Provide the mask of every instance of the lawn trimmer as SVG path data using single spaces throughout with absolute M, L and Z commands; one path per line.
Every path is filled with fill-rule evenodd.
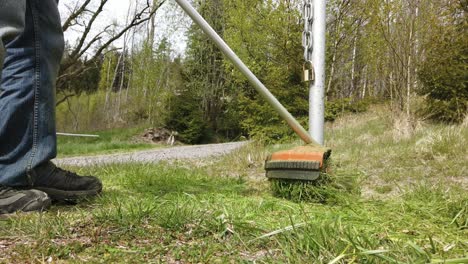
M 271 154 L 266 161 L 265 165 L 266 175 L 272 182 L 274 192 L 283 196 L 288 196 L 294 193 L 298 193 L 297 197 L 303 197 L 304 187 L 313 185 L 322 182 L 321 175 L 326 171 L 331 150 L 318 143 L 323 143 L 324 103 L 324 75 L 325 31 L 325 0 L 305 0 L 303 7 L 305 27 L 303 36 L 304 56 L 305 61 L 304 65 L 303 80 L 310 82 L 311 91 L 310 124 L 312 137 L 257 78 L 195 9 L 185 0 L 175 0 L 181 7 L 221 50 L 224 54 L 245 76 L 256 89 L 280 115 L 307 145 Z M 321 37 L 312 37 L 312 31 Z M 317 1 L 315 10 L 312 1 Z M 314 16 L 316 21 L 314 24 Z

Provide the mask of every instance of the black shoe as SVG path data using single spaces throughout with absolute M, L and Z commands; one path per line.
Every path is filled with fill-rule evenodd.
M 35 175 L 35 181 L 33 187 L 46 193 L 50 196 L 52 200 L 61 201 L 78 200 L 95 196 L 102 191 L 102 183 L 98 178 L 91 176 L 80 176 L 72 172 L 61 169 L 56 166 L 51 162 L 48 162 L 34 169 Z
M 47 194 L 41 191 L 36 190 L 32 189 L 28 190 L 19 190 L 8 187 L 0 186 L 0 215 L 5 214 L 10 214 L 16 212 L 28 212 L 41 211 L 45 210 L 50 207 L 51 201 Z

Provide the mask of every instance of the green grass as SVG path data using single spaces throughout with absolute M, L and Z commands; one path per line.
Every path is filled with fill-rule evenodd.
M 327 126 L 327 145 L 333 149 L 333 159 L 337 168 L 345 169 L 349 171 L 361 171 L 365 176 L 363 195 L 368 196 L 379 196 L 379 192 L 390 193 L 398 192 L 417 182 L 429 181 L 433 184 L 439 184 L 449 187 L 453 185 L 461 185 L 468 189 L 467 170 L 468 158 L 465 148 L 468 144 L 468 127 L 463 125 L 457 126 L 447 126 L 422 123 L 416 123 L 411 136 L 407 137 L 399 137 L 399 131 L 403 129 L 391 117 L 388 110 L 379 106 L 368 113 L 357 115 L 350 115 L 340 119 L 335 124 Z
M 190 263 L 195 262 L 289 262 L 293 263 L 304 262 L 328 263 L 339 256 L 341 263 L 425 263 L 431 260 L 463 257 L 468 248 L 466 237 L 467 214 L 466 210 L 467 200 L 460 191 L 447 192 L 444 188 L 422 185 L 411 191 L 404 193 L 402 198 L 386 201 L 360 199 L 352 195 L 346 196 L 332 205 L 305 203 L 296 203 L 272 197 L 267 189 L 259 190 L 251 187 L 247 179 L 228 177 L 214 177 L 202 169 L 192 169 L 169 165 L 146 165 L 136 164 L 80 169 L 79 172 L 99 175 L 103 179 L 106 189 L 101 197 L 78 206 L 57 206 L 45 214 L 21 215 L 0 221 L 2 242 L 10 246 L 0 256 L 5 261 L 14 257 L 17 262 L 44 261 L 50 257 L 64 261 L 119 262 L 141 263 L 149 261 L 172 262 L 179 260 Z M 289 226 L 296 226 L 290 230 L 281 230 Z M 267 234 L 279 230 L 277 234 Z
M 92 132 L 93 135 L 99 135 L 99 138 L 70 137 L 58 136 L 58 157 L 64 157 L 86 155 L 109 154 L 115 153 L 128 152 L 162 147 L 162 145 L 150 144 L 152 143 L 136 142 L 134 137 L 143 133 L 143 128 L 138 128 L 124 129 L 116 129 L 105 131 Z
M 20 215 L 0 220 L 0 262 L 44 262 L 49 259 L 63 263 L 89 262 L 94 263 L 315 263 L 468 263 L 468 201 L 466 181 L 466 152 L 462 147 L 466 142 L 466 127 L 449 127 L 426 125 L 411 137 L 403 140 L 393 139 L 393 123 L 387 118 L 375 118 L 384 111 L 376 109 L 381 112 L 345 117 L 328 128 L 329 143 L 334 149 L 332 177 L 344 177 L 335 182 L 345 182 L 346 177 L 355 177 L 348 187 L 331 189 L 332 198 L 325 203 L 296 202 L 274 197 L 263 175 L 262 164 L 267 152 L 285 147 L 278 145 L 265 148 L 257 144 L 252 144 L 225 157 L 202 165 L 191 162 L 151 165 L 147 164 L 128 164 L 83 168 L 74 168 L 81 173 L 99 175 L 106 187 L 102 196 L 76 206 L 56 205 L 48 213 Z

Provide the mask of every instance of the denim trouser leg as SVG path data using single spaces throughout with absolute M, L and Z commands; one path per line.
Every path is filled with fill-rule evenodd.
M 25 17 L 26 4 L 26 0 L 2 0 L 0 3 L 0 79 L 1 77 L 1 70 L 3 65 L 3 61 L 5 56 L 4 42 L 6 42 L 17 36 L 24 29 Z
M 64 42 L 56 0 L 0 0 L 0 38 L 3 42 L 4 49 L 0 48 L 0 56 L 4 53 L 4 59 L 0 87 L 0 184 L 10 186 L 31 186 L 34 181 L 31 171 L 36 166 L 56 157 L 55 111 L 55 82 L 63 50 Z

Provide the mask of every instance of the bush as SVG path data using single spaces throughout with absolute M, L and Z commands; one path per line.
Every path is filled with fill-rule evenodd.
M 346 113 L 359 113 L 367 111 L 369 105 L 371 101 L 369 99 L 357 101 L 353 102 L 351 98 L 346 98 L 337 100 L 329 101 L 325 102 L 325 121 L 333 121 L 340 116 Z
M 266 144 L 284 143 L 291 141 L 291 139 L 295 137 L 292 129 L 290 129 L 286 122 L 278 122 L 278 124 L 271 124 L 263 126 L 253 126 L 250 131 L 249 135 L 257 140 Z
M 281 117 L 264 102 L 263 101 L 261 106 L 254 104 L 246 104 L 245 110 L 241 111 L 241 115 L 246 117 L 241 122 L 244 131 L 250 136 L 258 140 L 269 144 L 287 142 L 296 137 L 295 136 L 293 130 L 289 128 L 285 121 L 282 121 Z M 339 100 L 329 101 L 325 103 L 325 121 L 333 121 L 340 116 L 346 113 L 358 113 L 365 112 L 373 101 L 372 99 L 368 99 L 357 101 L 353 101 L 349 98 Z M 308 116 L 299 111 L 295 111 L 294 116 L 305 129 L 308 129 Z M 306 108 L 307 103 L 302 103 L 302 108 Z M 295 110 L 293 107 L 286 108 Z

